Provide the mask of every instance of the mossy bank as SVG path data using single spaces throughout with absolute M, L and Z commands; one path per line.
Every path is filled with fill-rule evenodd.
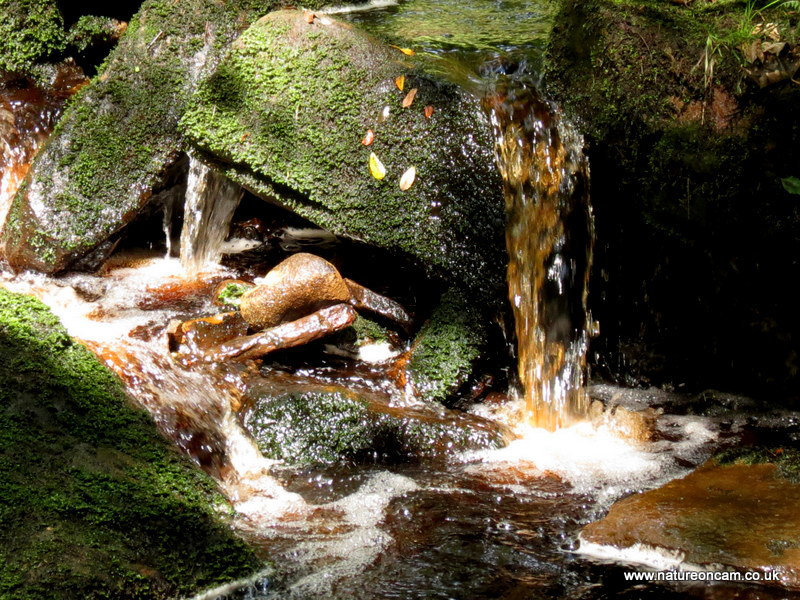
M 0 290 L 0 524 L 0 597 L 4 600 L 173 598 L 193 593 L 205 587 L 253 573 L 262 565 L 224 521 L 230 509 L 210 479 L 161 439 L 148 415 L 129 404 L 120 382 L 85 347 L 72 341 L 54 316 L 38 300 Z
M 785 293 L 785 283 L 800 276 L 796 259 L 800 205 L 781 185 L 781 179 L 798 173 L 800 162 L 800 129 L 796 118 L 800 89 L 788 80 L 761 89 L 745 69 L 758 71 L 760 63 L 748 60 L 747 48 L 767 46 L 776 38 L 788 42 L 786 62 L 791 62 L 797 35 L 797 13 L 780 6 L 748 17 L 745 1 L 694 2 L 686 6 L 660 1 L 563 0 L 549 44 L 545 81 L 548 89 L 585 133 L 592 174 L 592 193 L 597 229 L 596 268 L 591 295 L 592 309 L 601 326 L 601 337 L 595 341 L 596 365 L 605 376 L 621 377 L 627 383 L 684 385 L 688 388 L 719 387 L 757 394 L 795 389 L 800 375 L 800 356 L 796 353 L 800 324 L 794 304 Z

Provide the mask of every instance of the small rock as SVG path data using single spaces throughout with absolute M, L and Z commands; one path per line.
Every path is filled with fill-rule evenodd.
M 252 327 L 260 329 L 274 326 L 299 318 L 329 305 L 349 301 L 351 294 L 345 281 L 334 266 L 326 260 L 308 253 L 299 253 L 291 256 L 272 269 L 260 284 L 242 296 L 240 308 L 243 317 Z

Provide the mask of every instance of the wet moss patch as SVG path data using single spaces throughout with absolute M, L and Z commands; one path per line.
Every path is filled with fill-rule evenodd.
M 250 574 L 261 565 L 250 550 L 233 535 L 222 513 L 230 510 L 211 480 L 171 448 L 146 414 L 130 405 L 118 380 L 85 347 L 72 341 L 54 316 L 38 300 L 0 290 L 0 523 L 0 597 L 7 599 L 97 599 L 170 598 L 193 593 L 204 587 Z

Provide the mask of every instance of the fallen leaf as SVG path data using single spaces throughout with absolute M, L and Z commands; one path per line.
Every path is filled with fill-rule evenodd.
M 425 107 L 424 112 L 426 118 L 430 119 L 432 116 L 434 112 L 434 107 L 431 105 L 429 105 Z
M 392 45 L 391 46 L 391 47 L 396 49 L 406 55 L 411 56 L 415 55 L 415 51 L 409 48 L 403 48 L 398 46 Z
M 384 166 L 378 158 L 374 152 L 371 152 L 369 159 L 369 164 L 370 172 L 375 179 L 382 180 L 386 175 L 386 170 Z
M 415 180 L 416 176 L 416 170 L 413 166 L 408 169 L 405 172 L 401 177 L 399 186 L 402 191 L 407 191 L 413 184 Z
M 368 129 L 365 136 L 361 142 L 364 146 L 368 146 L 372 144 L 375 136 L 373 131 L 370 129 Z
M 785 190 L 791 194 L 800 195 L 800 180 L 796 177 L 788 177 L 781 180 L 783 186 Z
M 312 24 L 314 21 L 316 15 L 312 12 L 307 12 L 305 16 L 307 23 Z
M 241 138 L 241 142 L 243 142 L 250 137 L 251 133 L 247 132 L 243 134 Z
M 403 91 L 405 83 L 405 76 L 402 75 L 398 77 L 395 80 L 396 85 L 400 91 Z
M 418 89 L 413 87 L 409 92 L 404 99 L 402 103 L 403 108 L 407 108 L 412 105 L 416 96 Z

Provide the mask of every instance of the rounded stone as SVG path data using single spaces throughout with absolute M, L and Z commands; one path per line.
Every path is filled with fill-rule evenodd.
M 263 278 L 262 282 L 242 296 L 240 307 L 242 316 L 253 327 L 261 329 L 296 319 L 334 303 L 347 302 L 350 297 L 350 292 L 346 283 L 334 265 L 318 256 L 306 253 L 298 253 L 289 257 L 277 265 Z

